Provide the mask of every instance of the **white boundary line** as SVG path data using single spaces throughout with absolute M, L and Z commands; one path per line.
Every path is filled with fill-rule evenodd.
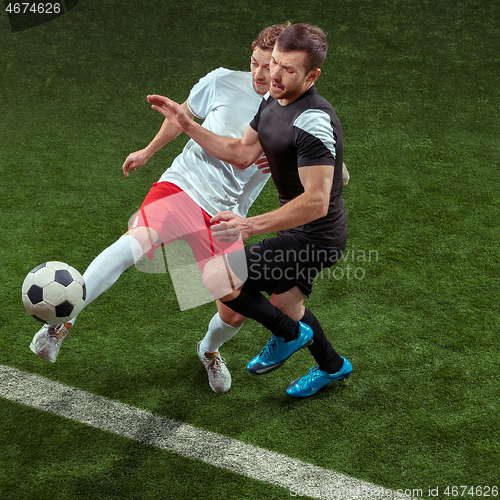
M 315 498 L 337 500 L 373 500 L 395 498 L 411 500 L 411 497 L 279 454 L 157 415 L 25 372 L 0 364 L 0 397 L 61 416 L 84 424 L 188 457 L 233 472 L 286 489 L 291 497 L 309 496 Z

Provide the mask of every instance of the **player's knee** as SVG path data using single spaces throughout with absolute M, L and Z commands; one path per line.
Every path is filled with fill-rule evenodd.
M 158 241 L 159 237 L 158 233 L 154 229 L 147 227 L 140 226 L 130 230 L 126 233 L 136 239 L 141 246 L 143 254 L 144 255 L 148 253 L 156 242 Z
M 223 256 L 212 258 L 205 266 L 202 275 L 203 283 L 208 290 L 216 299 L 229 300 L 237 295 L 236 290 L 242 284 L 232 272 L 229 267 Z
M 234 311 L 231 310 L 230 311 L 228 307 L 223 313 L 219 312 L 219 314 L 222 320 L 225 323 L 233 327 L 239 327 L 243 324 L 245 320 L 245 316 L 242 315 Z
M 294 320 L 299 321 L 303 316 L 305 312 L 305 308 L 303 302 L 303 296 L 286 292 L 283 294 L 278 294 L 280 295 L 273 294 L 271 298 L 271 303 Z
M 225 271 L 225 267 L 221 257 L 216 257 L 208 262 L 203 269 L 202 279 L 205 286 L 214 297 L 220 298 L 228 293 L 224 293 L 225 289 L 224 285 L 227 280 L 224 280 L 226 272 Z

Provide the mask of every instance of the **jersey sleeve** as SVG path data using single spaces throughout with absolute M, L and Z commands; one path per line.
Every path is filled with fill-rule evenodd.
M 201 119 L 205 119 L 208 114 L 212 110 L 215 96 L 217 79 L 220 71 L 223 68 L 218 68 L 200 79 L 198 83 L 192 88 L 187 101 L 188 106 L 193 115 Z
M 301 114 L 294 122 L 294 128 L 295 140 L 297 147 L 298 167 L 318 165 L 328 165 L 335 166 L 336 154 L 336 132 L 328 113 L 315 109 L 310 109 Z
M 269 93 L 268 93 L 261 102 L 258 110 L 257 113 L 252 120 L 249 125 L 254 131 L 258 131 L 258 127 L 262 110 L 266 107 L 269 95 Z

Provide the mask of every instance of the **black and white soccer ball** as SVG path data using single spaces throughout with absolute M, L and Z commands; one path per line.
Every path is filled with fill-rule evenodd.
M 56 261 L 42 263 L 27 274 L 22 287 L 22 299 L 27 312 L 41 322 L 53 325 L 64 323 L 73 318 L 83 309 L 86 297 L 86 288 L 83 278 L 79 272 L 68 264 Z

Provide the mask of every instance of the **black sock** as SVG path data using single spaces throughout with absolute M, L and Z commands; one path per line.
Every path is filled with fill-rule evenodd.
M 306 308 L 303 316 L 300 321 L 311 327 L 313 331 L 313 343 L 307 347 L 318 364 L 321 370 L 331 374 L 338 372 L 341 368 L 343 364 L 343 360 L 339 354 L 337 353 L 328 340 L 319 322 L 312 312 Z
M 291 341 L 296 339 L 298 335 L 299 323 L 288 316 L 275 307 L 267 298 L 258 291 L 253 289 L 245 284 L 242 289 L 238 297 L 223 303 L 235 311 L 247 317 L 254 319 L 272 332 L 276 336 L 283 338 L 286 342 Z

